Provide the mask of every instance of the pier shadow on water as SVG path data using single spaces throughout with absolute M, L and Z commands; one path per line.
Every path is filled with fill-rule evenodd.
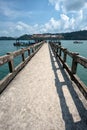
M 72 87 L 72 83 L 69 78 L 59 61 L 57 58 L 56 60 L 52 51 L 49 46 L 49 49 L 50 55 L 52 67 L 55 77 L 55 84 L 58 96 L 60 101 L 60 105 L 62 113 L 62 117 L 64 121 L 65 125 L 65 130 L 86 130 L 87 128 L 87 111 L 80 99 L 73 86 Z M 61 76 L 61 80 L 60 78 Z

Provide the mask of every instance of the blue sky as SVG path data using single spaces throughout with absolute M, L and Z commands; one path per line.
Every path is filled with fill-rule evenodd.
M 54 33 L 68 32 L 87 29 L 87 0 L 0 0 L 0 36 L 19 36 L 25 34 L 45 33 L 49 33 L 47 32 Z

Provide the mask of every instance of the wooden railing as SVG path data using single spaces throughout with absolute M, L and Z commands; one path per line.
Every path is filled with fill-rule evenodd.
M 8 63 L 9 70 L 9 74 L 8 74 L 1 80 L 0 81 L 0 94 L 10 82 L 17 74 L 28 62 L 35 54 L 41 47 L 43 45 L 44 41 L 43 41 L 39 43 L 38 43 L 27 48 L 24 48 L 14 52 L 8 53 L 6 54 L 8 55 L 1 56 L 0 59 L 0 66 L 2 66 L 7 63 Z M 21 56 L 22 58 L 22 62 L 15 67 L 14 62 L 14 58 L 18 56 Z M 25 53 L 28 52 L 28 55 L 25 59 Z
M 80 90 L 83 94 L 86 99 L 87 99 L 87 87 L 80 79 L 76 74 L 77 70 L 76 72 L 77 68 L 77 64 L 79 64 L 86 68 L 87 68 L 87 58 L 85 58 L 79 55 L 79 53 L 74 53 L 69 51 L 65 48 L 64 48 L 60 45 L 50 42 L 50 45 L 56 58 L 56 59 L 60 59 L 61 63 L 63 64 L 63 68 L 65 68 L 69 74 L 71 78 L 76 84 Z M 67 60 L 67 56 L 70 56 L 72 59 L 72 63 L 71 68 L 67 65 L 66 60 Z

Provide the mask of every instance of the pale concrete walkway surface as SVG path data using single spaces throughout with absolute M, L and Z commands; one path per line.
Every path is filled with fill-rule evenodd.
M 51 50 L 50 52 L 48 44 L 44 44 L 37 54 L 36 54 L 26 66 L 15 78 L 8 86 L 5 90 L 0 96 L 0 130 L 87 130 L 87 103 L 85 99 L 74 84 L 69 80 L 68 76 L 63 69 L 60 63 L 57 64 L 57 63 Z

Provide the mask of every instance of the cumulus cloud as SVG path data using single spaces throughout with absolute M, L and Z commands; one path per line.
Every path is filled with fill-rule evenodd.
M 64 14 L 61 14 L 61 26 L 63 31 L 65 32 L 69 31 L 70 33 L 70 31 L 74 31 L 75 27 L 75 20 L 73 16 L 71 18 Z
M 20 21 L 16 23 L 14 30 L 18 32 L 19 32 L 19 35 L 21 33 L 22 34 L 26 33 L 29 34 L 27 33 L 31 34 L 35 33 L 38 29 L 38 24 L 36 24 L 32 26 L 21 21 Z
M 71 1 L 67 0 L 49 0 L 49 1 L 54 7 L 56 11 L 61 12 L 60 16 L 61 18 L 61 27 L 63 24 L 64 28 L 64 31 L 66 28 L 66 30 L 70 28 L 71 26 L 71 31 L 75 29 L 76 30 L 78 30 L 85 26 L 87 26 L 86 22 L 87 20 L 87 12 L 86 14 L 87 10 L 87 0 L 72 0 L 74 1 L 70 0 Z
M 60 25 L 60 21 L 58 20 L 56 20 L 52 17 L 44 26 L 46 32 L 51 32 L 49 31 L 54 32 L 54 31 L 57 32 Z
M 22 35 L 26 33 L 28 34 L 41 33 L 48 33 L 46 32 L 57 33 L 63 31 L 61 30 L 65 31 L 69 31 L 73 30 L 75 25 L 75 21 L 74 18 L 72 18 L 70 19 L 67 15 L 63 14 L 61 14 L 60 19 L 54 19 L 53 17 L 50 19 L 49 20 L 47 23 L 39 25 L 38 24 L 30 25 L 25 23 L 21 21 L 16 22 L 16 23 L 7 22 L 6 21 L 4 25 L 6 26 L 6 30 L 1 31 L 4 32 L 8 30 L 8 33 L 6 34 L 16 36 Z
M 27 34 L 40 33 L 45 33 L 49 32 L 53 33 L 73 31 L 84 29 L 87 29 L 87 10 L 87 4 L 86 0 L 75 0 L 71 1 L 67 0 L 49 0 L 50 3 L 54 6 L 56 11 L 60 13 L 58 15 L 58 19 L 56 16 L 56 20 L 54 17 L 52 17 L 47 21 L 45 23 L 39 24 L 38 23 L 34 24 L 29 24 L 27 21 L 27 23 L 21 20 L 16 22 L 8 22 L 3 21 L 3 23 L 0 23 L 0 29 L 2 29 L 2 32 L 1 30 L 0 35 L 6 34 L 9 35 L 18 36 L 27 33 Z M 22 11 L 21 13 L 17 10 L 15 10 L 11 9 L 11 4 L 11 2 L 9 6 L 10 8 L 8 8 L 8 3 L 1 2 L 5 5 L 4 6 L 0 6 L 0 11 L 2 11 L 5 16 L 10 17 L 14 17 L 12 18 L 18 17 L 24 15 L 23 18 L 23 20 L 25 16 L 31 16 L 29 15 L 30 13 L 28 12 L 26 13 Z M 2 26 L 3 24 L 3 28 Z M 6 29 L 3 29 L 4 28 Z
M 69 19 L 69 17 L 64 14 L 61 14 L 61 19 L 65 21 L 68 21 Z
M 49 2 L 56 8 L 54 9 L 58 11 L 59 9 L 60 11 L 60 5 L 63 0 L 49 0 Z
M 49 0 L 49 1 L 53 6 L 54 4 L 54 6 L 56 10 L 60 10 L 62 8 L 68 11 L 77 11 L 83 8 L 84 8 L 87 3 L 87 1 L 85 0 Z
M 22 22 L 24 21 L 19 21 L 15 23 L 11 22 L 4 22 L 6 23 L 2 24 L 6 26 L 6 30 L 2 30 L 3 33 L 4 31 L 6 35 L 6 32 L 8 35 L 12 35 L 15 36 L 15 34 L 19 36 L 20 35 L 22 35 L 26 33 L 28 34 L 41 33 L 45 33 L 49 32 L 54 33 L 66 32 L 75 31 L 75 29 L 79 30 L 81 29 L 80 27 L 84 28 L 83 27 L 82 25 L 84 24 L 81 23 L 83 15 L 82 11 L 80 11 L 77 16 L 77 21 L 76 18 L 75 19 L 73 15 L 71 18 L 65 14 L 61 14 L 60 17 L 60 19 L 55 19 L 53 16 L 50 20 L 49 18 L 49 21 L 44 24 L 38 25 L 39 24 L 30 25 L 26 23 Z M 7 29 L 8 30 L 8 34 L 7 31 Z

